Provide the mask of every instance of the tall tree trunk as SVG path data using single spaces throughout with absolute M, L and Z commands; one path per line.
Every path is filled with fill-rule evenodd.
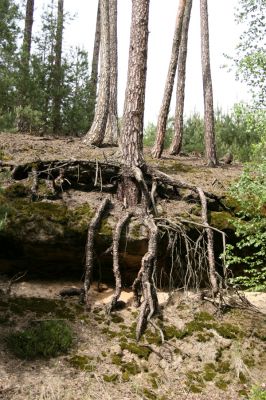
M 160 158 L 163 150 L 167 122 L 173 89 L 177 66 L 179 49 L 181 39 L 182 29 L 182 24 L 184 12 L 187 0 L 180 0 L 177 15 L 171 56 L 166 82 L 162 104 L 161 106 L 157 124 L 157 132 L 156 141 L 152 153 L 154 158 Z
M 97 94 L 98 72 L 99 60 L 100 45 L 101 35 L 101 25 L 100 8 L 100 4 L 101 0 L 98 0 L 98 6 L 96 24 L 93 54 L 91 71 L 90 84 L 89 91 L 90 89 L 90 99 L 92 110 L 93 108 L 92 115 L 92 121 L 93 121 L 95 113 L 96 100 Z
M 30 95 L 29 90 L 29 66 L 31 50 L 32 36 L 33 17 L 34 11 L 34 0 L 27 0 L 26 7 L 25 22 L 23 38 L 22 51 L 21 55 L 20 76 L 19 92 L 20 100 L 20 106 L 22 109 L 29 104 L 29 99 Z M 29 131 L 30 127 L 28 122 L 21 114 L 18 119 L 17 124 L 18 131 L 22 132 Z
M 109 16 L 109 0 L 100 0 L 101 10 L 100 9 L 101 17 L 101 67 L 99 83 L 98 99 L 95 111 L 94 119 L 91 127 L 89 131 L 84 138 L 84 142 L 96 146 L 100 146 L 102 145 L 105 133 L 108 115 L 110 94 L 110 39 Z
M 104 143 L 108 145 L 113 146 L 117 145 L 118 135 L 118 124 L 117 101 L 117 95 L 118 73 L 118 65 L 117 42 L 117 0 L 109 0 L 110 36 L 110 91 L 109 108 L 108 117 L 105 135 L 104 139 Z
M 57 24 L 55 46 L 55 59 L 53 75 L 53 89 L 54 93 L 53 98 L 53 108 L 52 112 L 53 128 L 53 132 L 56 133 L 60 132 L 62 127 L 61 124 L 61 115 L 60 110 L 61 112 L 62 92 L 61 94 L 62 86 L 62 47 L 63 35 L 64 13 L 64 0 L 58 0 Z
M 209 40 L 208 12 L 208 0 L 200 0 L 200 8 L 201 30 L 201 51 L 202 73 L 203 84 L 204 102 L 204 114 L 205 136 L 205 155 L 208 165 L 213 167 L 217 165 L 217 159 L 215 141 L 214 117 L 213 102 L 213 95 L 211 73 L 210 63 Z
M 132 170 L 134 167 L 141 168 L 145 163 L 143 155 L 143 135 L 144 113 L 147 63 L 148 37 L 149 0 L 132 0 L 132 12 L 128 68 L 128 73 L 122 124 L 120 143 L 122 154 L 122 161 L 125 166 L 125 172 L 121 183 L 118 189 L 118 198 L 128 205 L 135 205 L 141 200 L 139 184 L 132 177 Z
M 192 0 L 187 0 L 186 8 L 185 9 L 182 27 L 182 35 L 179 53 L 178 64 L 177 90 L 176 95 L 176 100 L 175 123 L 174 121 L 175 130 L 174 128 L 175 134 L 171 146 L 170 150 L 170 154 L 175 155 L 179 154 L 181 150 L 183 133 L 183 118 L 184 108 L 185 92 L 186 70 L 187 51 L 188 35 L 192 4 Z
M 28 69 L 29 65 L 30 55 L 31 51 L 32 35 L 33 18 L 34 10 L 34 0 L 27 0 L 26 9 L 25 23 L 23 39 L 22 52 L 22 62 Z

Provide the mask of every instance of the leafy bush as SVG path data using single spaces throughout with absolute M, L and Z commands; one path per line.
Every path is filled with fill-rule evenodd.
M 240 102 L 234 106 L 231 112 L 225 114 L 219 109 L 215 111 L 215 129 L 218 157 L 223 156 L 229 152 L 233 154 L 235 159 L 244 162 L 256 159 L 259 160 L 266 152 L 266 115 L 264 111 L 259 109 L 255 109 Z M 184 119 L 184 127 L 182 151 L 189 153 L 194 151 L 204 153 L 204 121 L 202 115 L 196 113 Z M 149 147 L 153 146 L 156 136 L 156 126 L 150 122 L 145 130 L 144 135 L 144 145 Z M 174 122 L 173 118 L 169 118 L 167 126 L 165 142 L 165 149 L 169 148 L 174 134 Z
M 261 387 L 254 385 L 251 390 L 249 397 L 249 400 L 266 400 L 266 387 Z
M 231 245 L 227 245 L 226 255 L 227 265 L 229 267 L 236 265 L 242 265 L 244 268 L 244 275 L 234 278 L 232 282 L 240 284 L 247 289 L 256 290 L 266 290 L 266 159 L 264 159 L 261 164 L 257 164 L 247 167 L 237 183 L 233 185 L 230 191 L 231 196 L 236 200 L 239 206 L 239 210 L 237 214 L 239 218 L 231 221 L 234 226 L 236 235 L 240 239 L 235 246 Z
M 72 330 L 70 328 L 64 321 L 58 320 L 52 320 L 48 321 L 40 321 L 33 326 L 31 326 L 24 330 L 19 332 L 11 333 L 7 338 L 7 344 L 10 350 L 18 357 L 24 359 L 47 358 L 54 357 L 62 353 L 66 353 L 72 344 L 73 338 Z

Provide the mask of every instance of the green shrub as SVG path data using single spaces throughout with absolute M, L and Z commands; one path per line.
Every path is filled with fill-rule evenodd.
M 266 400 L 266 387 L 261 387 L 254 385 L 251 389 L 251 391 L 248 400 Z
M 240 265 L 244 267 L 244 275 L 237 277 L 231 280 L 247 289 L 258 291 L 266 290 L 266 195 L 266 158 L 259 164 L 254 164 L 247 167 L 237 183 L 233 185 L 230 191 L 230 195 L 236 200 L 239 206 L 239 210 L 237 214 L 239 218 L 234 218 L 231 222 L 235 229 L 235 233 L 239 240 L 235 245 L 227 245 L 226 254 L 226 262 L 228 267 L 233 267 L 236 265 Z
M 47 358 L 54 357 L 62 353 L 66 353 L 72 344 L 73 338 L 72 330 L 70 328 L 64 321 L 58 320 L 51 320 L 49 321 L 40 321 L 22 331 L 11 333 L 7 338 L 7 344 L 10 351 L 20 358 L 24 359 Z

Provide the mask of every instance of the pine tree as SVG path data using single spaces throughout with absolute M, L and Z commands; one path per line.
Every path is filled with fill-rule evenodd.
M 208 0 L 200 0 L 201 29 L 201 50 L 202 72 L 203 85 L 204 103 L 204 114 L 205 136 L 205 155 L 208 165 L 212 167 L 216 166 L 218 164 L 216 152 L 215 137 L 214 120 L 213 97 L 212 83 L 211 74 L 210 62 L 209 39 L 208 10 Z
M 182 25 L 184 12 L 187 0 L 180 0 L 177 15 L 171 54 L 170 62 L 165 86 L 164 93 L 157 124 L 157 130 L 156 141 L 152 153 L 154 158 L 160 158 L 164 147 L 164 142 L 169 111 L 172 95 L 173 89 L 177 66 L 178 60 L 179 48 L 181 39 L 182 29 Z

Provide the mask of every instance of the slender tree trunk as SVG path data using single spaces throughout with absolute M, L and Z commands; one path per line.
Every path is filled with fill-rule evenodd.
M 33 17 L 34 11 L 34 0 L 27 0 L 26 9 L 25 23 L 23 39 L 22 52 L 23 50 L 22 57 L 22 62 L 25 66 L 29 67 L 29 63 L 31 50 L 32 36 Z
M 178 76 L 177 85 L 176 100 L 175 123 L 175 134 L 171 146 L 170 150 L 170 154 L 177 155 L 181 151 L 183 131 L 183 115 L 184 111 L 185 91 L 186 69 L 187 52 L 188 34 L 191 12 L 192 4 L 192 0 L 187 0 L 184 16 L 182 28 L 182 35 L 179 53 L 178 64 Z
M 217 165 L 217 159 L 215 141 L 214 117 L 213 100 L 213 95 L 211 73 L 210 63 L 209 40 L 208 12 L 208 0 L 200 0 L 201 38 L 201 50 L 202 72 L 203 82 L 204 104 L 204 113 L 205 135 L 205 155 L 208 165 L 213 167 Z
M 177 15 L 171 56 L 166 82 L 162 104 L 161 106 L 157 124 L 157 132 L 156 141 L 152 153 L 154 158 L 160 158 L 163 150 L 166 130 L 167 122 L 173 89 L 177 66 L 179 49 L 181 39 L 182 29 L 182 24 L 184 12 L 187 0 L 180 0 Z
M 118 135 L 118 124 L 117 101 L 117 95 L 118 73 L 118 65 L 117 42 L 117 0 L 109 0 L 110 34 L 110 91 L 109 108 L 108 117 L 105 135 L 104 139 L 104 143 L 111 146 L 117 145 Z
M 63 28 L 64 18 L 64 0 L 58 0 L 57 24 L 55 46 L 55 59 L 53 77 L 53 91 L 54 89 L 53 104 L 52 116 L 53 124 L 53 132 L 56 133 L 60 132 L 61 128 L 62 128 L 61 123 L 61 108 L 62 96 L 61 92 L 62 88 L 62 54 Z
M 34 11 L 34 0 L 27 0 L 26 7 L 25 22 L 23 38 L 22 51 L 21 55 L 20 76 L 19 93 L 20 91 L 20 107 L 23 109 L 29 102 L 30 93 L 29 86 L 29 78 L 30 80 L 29 72 L 29 66 L 31 50 L 32 36 L 33 17 Z M 29 131 L 30 127 L 28 122 L 21 114 L 18 119 L 17 124 L 18 131 L 22 132 Z
M 96 26 L 94 42 L 93 56 L 92 63 L 91 71 L 90 84 L 90 96 L 91 106 L 93 110 L 92 115 L 92 121 L 93 121 L 95 113 L 96 100 L 97 94 L 98 72 L 99 60 L 100 45 L 101 35 L 101 27 L 100 8 L 100 4 L 101 0 L 99 0 L 98 3 L 98 9 L 97 13 Z
M 109 0 L 100 0 L 101 8 L 100 12 L 101 14 L 101 65 L 99 84 L 98 100 L 96 106 L 94 119 L 91 127 L 89 131 L 84 138 L 84 142 L 96 146 L 100 146 L 102 145 L 105 133 L 108 115 L 110 94 L 110 40 L 109 17 Z
M 122 154 L 122 161 L 125 167 L 123 177 L 118 189 L 118 197 L 125 205 L 134 206 L 141 200 L 141 192 L 140 187 L 136 179 L 132 178 L 134 168 L 142 168 L 145 164 L 143 153 L 143 134 L 144 112 L 145 95 L 147 62 L 148 40 L 149 0 L 132 0 L 132 12 L 128 68 L 128 73 L 122 124 L 120 143 Z

